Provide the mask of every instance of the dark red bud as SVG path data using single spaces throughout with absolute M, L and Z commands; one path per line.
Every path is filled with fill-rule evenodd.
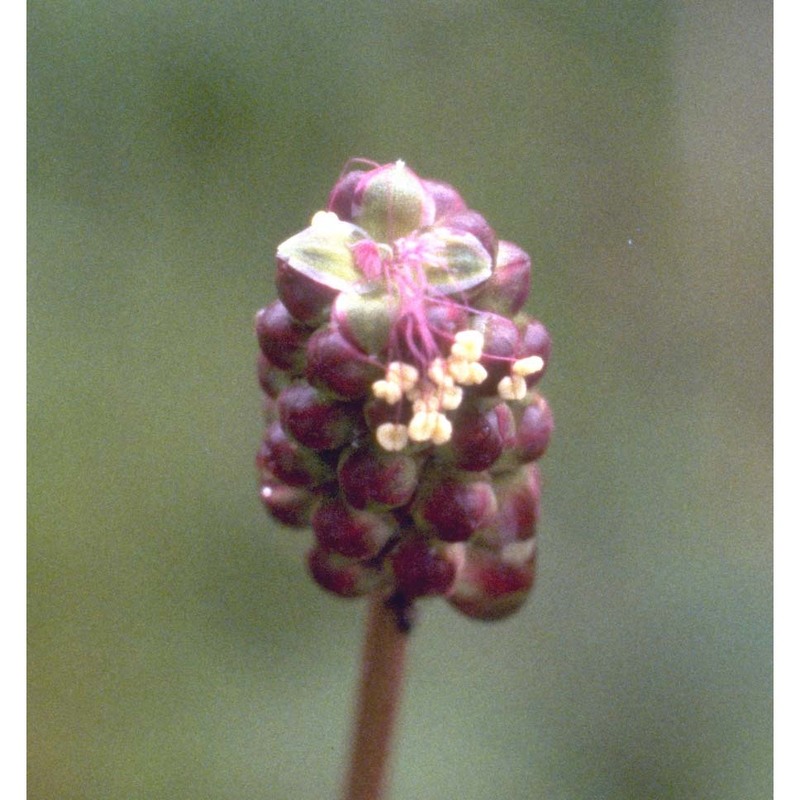
M 437 221 L 437 226 L 464 233 L 471 233 L 482 245 L 494 262 L 497 252 L 498 243 L 495 231 L 481 214 L 471 209 L 464 209 L 449 214 Z
M 339 465 L 338 472 L 339 484 L 349 504 L 358 509 L 363 509 L 375 507 L 388 509 L 404 506 L 410 501 L 417 487 L 418 467 L 415 459 L 403 453 L 385 451 L 373 445 L 365 445 L 347 450 Z
M 316 546 L 309 553 L 307 559 L 308 568 L 313 578 L 319 586 L 332 593 L 342 597 L 361 597 L 373 591 L 379 584 L 381 579 L 379 573 L 362 562 L 344 557 Z
M 534 355 L 541 357 L 545 363 L 543 369 L 526 378 L 528 386 L 535 385 L 544 376 L 551 354 L 552 345 L 550 335 L 545 326 L 539 320 L 528 320 L 520 326 L 520 344 L 517 357 L 522 358 Z
M 495 486 L 498 508 L 489 525 L 483 527 L 477 535 L 477 539 L 485 546 L 496 549 L 518 542 L 531 539 L 535 534 L 540 512 L 540 503 L 541 489 L 538 468 L 531 463 L 496 479 Z
M 504 377 L 509 375 L 511 364 L 519 347 L 520 338 L 518 329 L 514 322 L 500 315 L 491 313 L 483 313 L 475 316 L 471 322 L 470 327 L 481 332 L 484 336 L 483 355 L 480 362 L 487 370 L 487 377 L 484 382 L 475 387 L 476 394 L 487 395 L 496 393 L 498 382 Z
M 288 486 L 279 482 L 262 484 L 260 495 L 262 502 L 267 510 L 278 522 L 289 527 L 298 528 L 308 528 L 316 501 L 315 495 L 304 489 Z
M 391 565 L 400 593 L 410 598 L 428 595 L 444 594 L 452 586 L 456 571 L 454 564 L 441 551 L 421 536 L 403 539 L 391 556 Z
M 466 541 L 481 527 L 491 521 L 497 511 L 497 501 L 491 483 L 485 477 L 474 479 L 458 476 L 441 476 L 434 474 L 429 483 L 418 495 L 414 505 L 415 519 L 420 528 L 431 533 L 443 541 L 452 542 Z
M 462 469 L 472 471 L 488 470 L 501 455 L 506 447 L 513 442 L 513 419 L 506 405 L 502 404 L 485 410 L 471 403 L 460 409 L 453 421 L 453 431 L 450 443 L 450 448 L 455 465 Z
M 315 451 L 301 445 L 288 437 L 279 422 L 274 422 L 267 430 L 259 454 L 272 472 L 282 481 L 291 486 L 311 488 L 327 483 L 335 479 L 335 472 Z
M 490 278 L 478 287 L 471 297 L 471 303 L 475 308 L 489 310 L 505 316 L 512 316 L 518 313 L 524 306 L 530 290 L 530 281 L 531 264 L 529 255 L 514 243 L 499 241 L 495 267 Z
M 544 454 L 549 444 L 554 427 L 554 419 L 548 403 L 542 395 L 536 395 L 520 415 L 517 425 L 516 456 L 521 462 L 528 462 L 536 460 Z
M 323 394 L 317 389 L 304 381 L 297 381 L 282 391 L 278 399 L 278 405 L 281 423 L 285 431 L 301 444 L 314 450 L 322 451 L 338 448 L 354 439 L 360 423 L 359 408 L 355 405 L 343 403 Z
M 317 330 L 308 341 L 307 352 L 306 377 L 314 385 L 327 390 L 343 399 L 350 400 L 359 398 L 368 393 L 373 382 L 382 377 L 384 370 L 351 343 L 333 326 L 326 326 Z
M 257 374 L 260 387 L 269 398 L 276 398 L 282 389 L 286 387 L 290 381 L 290 377 L 287 373 L 271 363 L 269 359 L 260 351 L 257 360 Z
M 360 179 L 366 172 L 362 170 L 353 170 L 342 177 L 335 185 L 329 196 L 327 206 L 327 210 L 334 212 L 343 221 L 352 221 L 353 195 Z
M 423 179 L 422 184 L 427 192 L 432 197 L 435 207 L 435 220 L 439 220 L 444 216 L 466 210 L 467 206 L 461 196 L 455 188 L 449 184 L 439 181 Z
M 533 585 L 535 573 L 535 551 L 528 557 L 517 558 L 517 553 L 505 554 L 467 545 L 463 562 L 447 599 L 460 612 L 472 618 L 485 621 L 501 620 L 519 610 L 528 597 Z
M 287 308 L 279 299 L 256 313 L 255 322 L 255 331 L 261 351 L 274 366 L 296 375 L 301 374 L 305 364 L 305 345 L 311 333 L 311 329 L 294 319 Z
M 372 558 L 378 554 L 397 530 L 396 520 L 389 514 L 381 514 L 353 509 L 340 498 L 324 499 L 317 507 L 311 522 L 318 544 L 325 549 L 351 558 L 362 559 Z
M 300 322 L 313 325 L 323 321 L 333 301 L 338 294 L 338 290 L 317 281 L 293 268 L 281 258 L 276 258 L 276 287 L 279 296 L 291 315 Z

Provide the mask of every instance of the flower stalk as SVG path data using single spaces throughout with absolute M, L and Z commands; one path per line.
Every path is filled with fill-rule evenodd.
M 404 677 L 408 632 L 398 624 L 397 616 L 383 594 L 376 592 L 371 596 L 367 615 L 349 764 L 345 780 L 342 800 L 382 800 L 386 797 L 392 750 L 404 685 Z

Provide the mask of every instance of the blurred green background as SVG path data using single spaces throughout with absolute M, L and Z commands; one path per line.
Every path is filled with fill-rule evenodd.
M 535 260 L 530 311 L 545 321 L 555 338 L 554 357 L 543 389 L 556 413 L 557 433 L 546 459 L 539 582 L 529 605 L 512 620 L 492 626 L 469 622 L 440 602 L 428 602 L 415 637 L 394 778 L 394 798 L 601 800 L 758 800 L 771 797 L 772 161 L 771 3 L 765 2 L 590 2 L 186 2 L 30 2 L 29 7 L 29 797 L 38 800 L 224 799 L 307 800 L 336 797 L 342 773 L 364 606 L 327 597 L 305 578 L 302 556 L 310 536 L 273 526 L 258 504 L 252 460 L 261 432 L 251 315 L 272 298 L 273 251 L 320 207 L 348 156 L 405 161 L 419 174 L 453 182 L 504 238 L 521 243 Z

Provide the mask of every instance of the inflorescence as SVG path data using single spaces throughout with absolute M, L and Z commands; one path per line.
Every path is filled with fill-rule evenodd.
M 517 245 L 497 239 L 493 230 L 448 184 L 418 178 L 402 161 L 382 166 L 357 163 L 348 166 L 330 194 L 326 209 L 313 215 L 310 226 L 278 247 L 276 284 L 279 298 L 256 315 L 256 332 L 260 346 L 259 377 L 265 397 L 266 432 L 257 458 L 262 500 L 273 517 L 291 527 L 312 527 L 316 539 L 307 559 L 312 576 L 324 589 L 348 598 L 382 590 L 404 620 L 418 597 L 440 594 L 462 613 L 481 619 L 504 618 L 522 605 L 534 582 L 541 479 L 536 462 L 547 448 L 554 423 L 548 404 L 536 390 L 550 357 L 550 339 L 544 325 L 522 312 L 530 288 L 530 259 Z

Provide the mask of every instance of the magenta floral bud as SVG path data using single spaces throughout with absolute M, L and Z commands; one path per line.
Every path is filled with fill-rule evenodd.
M 261 499 L 265 507 L 274 518 L 287 527 L 300 528 L 307 528 L 310 524 L 316 498 L 312 493 L 303 489 L 286 485 L 278 481 L 263 484 L 261 488 Z
M 255 329 L 261 351 L 275 367 L 294 375 L 300 375 L 304 368 L 306 355 L 305 346 L 312 330 L 298 322 L 292 317 L 284 304 L 280 301 L 276 301 L 258 312 L 255 319 Z
M 532 542 L 512 545 L 502 551 L 497 552 L 477 547 L 466 546 L 458 573 L 447 598 L 449 602 L 463 614 L 478 620 L 491 621 L 503 619 L 516 612 L 527 599 L 534 582 L 536 559 L 535 547 Z
M 554 419 L 548 403 L 542 395 L 535 395 L 531 400 L 530 404 L 523 409 L 516 427 L 517 434 L 515 455 L 523 463 L 534 461 L 543 456 L 547 449 L 554 427 Z
M 514 444 L 514 422 L 509 407 L 502 402 L 492 407 L 487 408 L 477 405 L 472 405 L 465 407 L 456 418 L 450 444 L 450 448 L 455 465 L 461 469 L 472 471 L 483 471 L 489 469 L 510 445 Z
M 329 482 L 335 479 L 335 470 L 322 459 L 319 453 L 301 445 L 289 438 L 280 423 L 276 421 L 267 428 L 260 453 L 269 469 L 277 478 L 290 486 L 312 488 Z
M 423 179 L 422 185 L 433 201 L 435 209 L 435 220 L 437 222 L 447 215 L 453 214 L 467 209 L 467 206 L 463 199 L 456 189 L 449 184 L 443 182 Z
M 445 551 L 420 536 L 404 539 L 395 549 L 391 557 L 392 570 L 400 593 L 408 598 L 445 594 L 451 586 L 456 574 L 455 564 L 445 556 Z
M 334 289 L 305 275 L 298 277 L 296 273 L 287 262 L 279 258 L 276 262 L 276 287 L 280 299 L 290 312 L 293 318 L 304 323 L 313 323 L 323 319 L 326 311 L 335 298 L 337 293 Z
M 437 225 L 456 231 L 470 234 L 478 240 L 494 261 L 497 253 L 497 238 L 495 232 L 482 215 L 472 209 L 463 209 L 449 214 L 438 220 Z
M 415 521 L 419 529 L 447 542 L 459 542 L 468 540 L 482 527 L 490 523 L 498 512 L 498 502 L 489 475 L 482 474 L 437 473 L 431 475 L 427 485 L 421 488 L 415 500 L 413 511 Z
M 352 222 L 354 193 L 361 178 L 366 172 L 363 170 L 357 169 L 348 172 L 336 183 L 329 195 L 327 206 L 327 210 L 336 214 L 341 221 Z
M 400 626 L 409 625 L 417 598 L 444 595 L 454 608 L 477 619 L 501 619 L 521 606 L 532 585 L 541 491 L 537 461 L 546 451 L 553 428 L 551 408 L 532 387 L 541 379 L 550 357 L 550 337 L 542 323 L 520 314 L 530 289 L 530 257 L 514 243 L 499 241 L 491 225 L 449 184 L 419 177 L 402 162 L 383 165 L 353 160 L 329 193 L 325 209 L 312 215 L 309 224 L 277 247 L 276 287 L 280 299 L 258 312 L 255 327 L 260 349 L 258 376 L 264 395 L 265 434 L 256 460 L 262 501 L 273 518 L 291 527 L 311 525 L 315 540 L 308 556 L 308 570 L 322 589 L 348 598 L 378 591 L 390 599 Z
M 325 395 L 315 388 L 306 383 L 294 383 L 281 392 L 278 402 L 281 423 L 286 431 L 299 443 L 313 450 L 324 451 L 336 449 L 352 441 L 358 428 L 355 408 Z
M 380 573 L 363 562 L 356 559 L 352 559 L 327 550 L 321 547 L 315 547 L 308 553 L 308 567 L 311 574 L 316 583 L 325 590 L 341 597 L 351 598 L 364 596 L 375 590 L 381 583 L 381 577 Z
M 324 499 L 317 507 L 311 523 L 318 544 L 324 549 L 345 556 L 362 560 L 376 557 L 397 530 L 397 522 L 392 515 L 357 510 L 350 507 L 340 498 Z
M 275 365 L 260 351 L 257 358 L 257 372 L 259 384 L 267 398 L 274 399 L 279 395 L 280 391 L 287 386 L 290 381 L 290 376 Z
M 536 464 L 529 464 L 515 471 L 502 474 L 495 479 L 495 490 L 497 498 L 497 511 L 487 525 L 481 527 L 475 538 L 476 542 L 495 550 L 500 549 L 515 542 L 528 540 L 534 537 L 539 516 L 541 491 L 539 472 Z
M 483 350 L 480 362 L 485 368 L 487 372 L 487 379 L 476 388 L 476 392 L 483 395 L 492 395 L 496 393 L 499 381 L 509 373 L 509 365 L 513 361 L 520 346 L 520 336 L 517 326 L 513 321 L 495 313 L 483 313 L 474 315 L 470 327 L 480 332 L 484 338 Z
M 521 359 L 533 356 L 541 358 L 542 366 L 526 378 L 528 386 L 536 384 L 544 375 L 551 353 L 551 338 L 545 326 L 539 320 L 529 320 L 522 326 L 518 356 Z
M 368 393 L 373 382 L 382 376 L 382 371 L 377 363 L 356 347 L 333 325 L 327 325 L 319 328 L 307 342 L 307 353 L 306 376 L 310 383 L 345 400 L 353 400 L 364 396 Z
M 408 504 L 414 495 L 417 487 L 419 467 L 417 460 L 408 455 L 398 452 L 388 452 L 375 445 L 366 445 L 352 448 L 344 453 L 338 469 L 338 477 L 340 486 L 348 503 L 356 509 L 377 508 L 389 509 L 402 507 Z
M 512 317 L 524 307 L 530 290 L 530 282 L 531 261 L 527 253 L 513 243 L 501 241 L 498 243 L 495 269 L 489 279 L 472 295 L 471 302 L 476 308 L 489 310 L 505 316 Z
M 429 299 L 425 306 L 425 318 L 438 348 L 443 352 L 448 351 L 454 340 L 457 333 L 470 327 L 469 323 L 470 315 L 467 309 L 459 303 L 446 298 Z

